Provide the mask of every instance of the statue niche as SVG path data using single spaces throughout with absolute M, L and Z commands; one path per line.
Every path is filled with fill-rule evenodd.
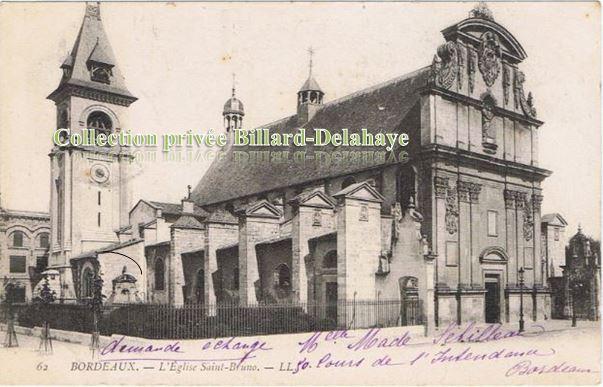
M 495 128 L 493 126 L 493 121 L 495 116 L 494 111 L 494 107 L 496 106 L 496 102 L 493 97 L 489 93 L 486 96 L 482 98 L 482 107 L 481 111 L 482 115 L 482 144 L 486 153 L 495 153 L 497 149 Z

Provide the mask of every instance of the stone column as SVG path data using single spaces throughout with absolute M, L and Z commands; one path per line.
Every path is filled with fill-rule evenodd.
M 216 290 L 213 281 L 213 273 L 218 270 L 217 257 L 216 250 L 221 247 L 238 242 L 239 233 L 238 232 L 238 223 L 234 217 L 218 216 L 216 220 L 212 215 L 206 222 L 206 232 L 204 250 L 204 272 L 205 278 L 204 285 L 204 301 L 206 305 L 212 305 L 216 303 Z
M 292 289 L 295 299 L 303 303 L 308 302 L 308 280 L 305 257 L 309 254 L 308 240 L 312 238 L 335 230 L 333 222 L 334 206 L 333 202 L 327 195 L 320 191 L 315 191 L 308 194 L 298 195 L 289 202 L 293 205 L 292 232 Z
M 543 196 L 537 193 L 533 193 L 531 198 L 532 202 L 534 228 L 533 235 L 534 233 L 533 242 L 534 259 L 536 267 L 535 268 L 535 283 L 537 287 L 541 287 L 546 284 L 545 273 L 546 269 L 542 261 L 543 260 L 541 252 L 541 205 L 543 200 Z
M 449 189 L 448 177 L 435 176 L 434 179 L 435 207 L 432 224 L 433 229 L 432 236 L 434 253 L 439 257 L 436 262 L 437 268 L 436 288 L 437 287 L 448 284 L 448 282 L 445 263 L 446 259 L 445 255 L 444 234 L 446 231 L 445 223 L 446 201 L 447 190 Z
M 471 211 L 470 196 L 470 187 L 471 183 L 459 180 L 457 184 L 459 204 L 459 226 L 458 235 L 459 251 L 458 255 L 459 283 L 458 285 L 460 289 L 465 289 L 470 287 L 471 283 L 471 219 L 470 215 Z
M 338 300 L 345 300 L 350 302 L 347 308 L 342 304 L 338 304 L 338 322 L 342 324 L 360 326 L 372 326 L 371 321 L 364 320 L 362 316 L 357 316 L 353 308 L 354 300 L 374 300 L 376 296 L 376 288 L 375 275 L 379 266 L 379 258 L 381 251 L 381 204 L 384 199 L 370 184 L 364 182 L 351 185 L 333 195 L 338 200 L 337 217 L 337 245 L 338 259 L 337 266 Z
M 266 200 L 262 200 L 237 211 L 239 219 L 239 297 L 241 305 L 248 305 L 260 301 L 256 289 L 259 285 L 259 273 L 258 264 L 255 247 L 258 241 L 267 239 L 278 236 L 281 213 L 277 208 Z
M 483 288 L 481 273 L 481 268 L 478 255 L 479 255 L 480 251 L 476 251 L 474 246 L 479 244 L 475 242 L 480 240 L 480 233 L 484 233 L 483 221 L 480 216 L 478 211 L 479 197 L 483 185 L 476 183 L 470 183 L 469 190 L 469 197 L 471 210 L 470 225 L 471 232 L 470 249 L 471 275 L 471 280 L 472 288 Z

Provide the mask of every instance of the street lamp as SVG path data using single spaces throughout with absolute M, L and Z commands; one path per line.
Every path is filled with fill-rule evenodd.
M 571 274 L 571 279 L 572 295 L 572 328 L 576 328 L 576 291 L 579 286 L 578 281 L 578 268 L 574 267 Z
M 524 272 L 525 272 L 523 267 L 521 267 L 518 272 L 519 277 L 520 293 L 520 311 L 519 328 L 519 332 L 523 332 L 524 330 L 524 321 L 523 304 L 523 300 L 524 278 Z

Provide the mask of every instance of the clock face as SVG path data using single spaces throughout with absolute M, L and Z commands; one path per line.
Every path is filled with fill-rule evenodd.
M 108 168 L 104 165 L 100 164 L 95 164 L 91 167 L 90 171 L 90 175 L 92 179 L 98 183 L 102 183 L 106 182 L 109 178 L 110 173 Z

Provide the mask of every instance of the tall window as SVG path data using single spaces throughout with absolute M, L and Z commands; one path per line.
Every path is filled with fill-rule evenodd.
M 97 217 L 97 226 L 100 227 L 101 225 L 101 214 L 102 213 L 98 212 Z
M 97 198 L 97 202 L 100 207 L 101 204 L 101 191 L 98 191 Z
M 15 231 L 13 234 L 13 242 L 12 246 L 15 247 L 23 247 L 24 236 L 23 232 L 19 231 Z
M 10 262 L 9 266 L 10 273 L 25 273 L 26 271 L 26 257 L 24 256 L 10 256 Z
M 559 230 L 559 228 L 554 228 L 554 239 L 555 241 L 559 241 L 560 237 Z
M 47 233 L 43 233 L 39 235 L 39 247 L 44 248 L 48 248 L 49 246 L 49 234 Z
M 155 262 L 154 268 L 155 286 L 155 290 L 164 290 L 165 288 L 165 271 L 164 262 L 162 258 L 157 258 Z

